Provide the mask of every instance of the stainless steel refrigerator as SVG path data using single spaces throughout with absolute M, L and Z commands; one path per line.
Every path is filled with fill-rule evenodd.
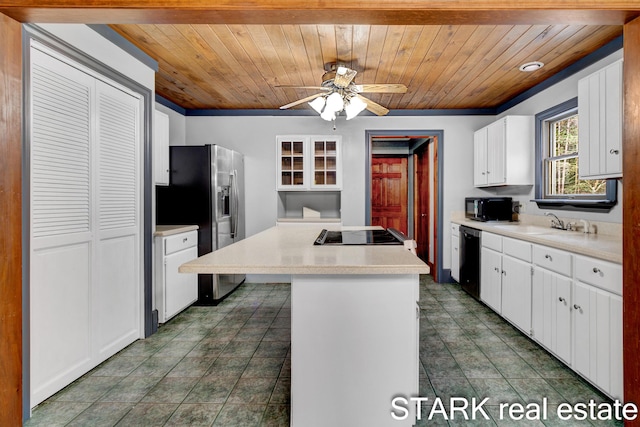
M 179 225 L 194 224 L 198 225 L 198 255 L 201 256 L 243 239 L 245 235 L 244 182 L 244 159 L 242 154 L 217 145 L 206 145 L 202 146 L 170 146 L 170 186 L 156 186 L 156 221 L 158 225 Z M 246 275 L 220 275 L 200 274 L 198 281 L 198 300 L 196 304 L 203 305 L 215 305 L 244 281 Z

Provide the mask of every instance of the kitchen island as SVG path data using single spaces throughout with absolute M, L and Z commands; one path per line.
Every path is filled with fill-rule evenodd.
M 415 413 L 401 421 L 394 420 L 391 415 L 391 400 L 397 396 L 418 396 L 419 275 L 429 273 L 429 267 L 401 245 L 345 245 L 317 246 L 313 244 L 322 228 L 302 227 L 274 227 L 246 239 L 182 265 L 179 271 L 187 273 L 228 274 L 291 274 L 291 341 L 292 345 L 291 426 L 408 426 L 415 422 Z

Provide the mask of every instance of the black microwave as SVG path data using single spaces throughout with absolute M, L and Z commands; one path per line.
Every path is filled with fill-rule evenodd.
M 478 221 L 511 221 L 512 217 L 513 207 L 512 198 L 508 197 L 467 197 L 465 200 L 465 218 Z

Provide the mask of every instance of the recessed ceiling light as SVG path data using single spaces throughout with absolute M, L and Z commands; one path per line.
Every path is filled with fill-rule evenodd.
M 523 64 L 519 67 L 519 70 L 525 72 L 532 72 L 537 70 L 543 67 L 545 65 L 541 62 L 535 61 L 534 62 L 530 62 Z

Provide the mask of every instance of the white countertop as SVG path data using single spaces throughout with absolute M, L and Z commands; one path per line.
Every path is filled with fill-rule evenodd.
M 484 231 L 535 243 L 617 263 L 622 263 L 622 240 L 620 236 L 604 234 L 587 234 L 580 232 L 555 229 L 538 225 L 500 222 L 481 222 L 458 218 L 450 220 L 453 223 L 460 224 Z
M 163 237 L 181 233 L 196 230 L 199 228 L 198 225 L 156 225 L 156 231 L 154 232 L 154 236 L 158 236 Z
M 236 274 L 317 274 L 332 275 L 349 274 L 429 274 L 429 268 L 425 263 L 401 245 L 329 245 L 319 246 L 313 244 L 323 227 L 315 226 L 300 226 L 298 227 L 273 227 L 246 239 L 200 257 L 181 266 L 178 271 L 185 273 Z M 362 229 L 368 227 L 337 227 L 331 229 Z
M 324 218 L 316 217 L 318 218 L 310 217 L 305 218 L 299 217 L 294 218 L 290 217 L 281 217 L 277 218 L 277 222 L 290 223 L 329 223 L 327 224 L 336 223 L 340 223 L 342 219 L 338 218 Z

